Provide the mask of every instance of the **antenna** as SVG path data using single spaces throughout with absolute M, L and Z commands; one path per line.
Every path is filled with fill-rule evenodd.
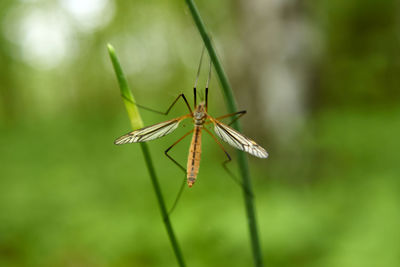
M 197 98 L 196 90 L 199 77 L 202 63 L 205 47 L 206 46 L 203 46 L 200 59 L 199 65 L 196 78 L 195 80 L 194 89 L 193 87 L 194 99 L 194 106 L 196 109 L 197 103 L 197 101 L 196 96 Z
M 208 91 L 209 83 L 211 78 L 212 62 L 210 57 L 209 68 L 209 73 L 206 85 L 205 94 L 205 106 L 207 112 L 208 109 Z

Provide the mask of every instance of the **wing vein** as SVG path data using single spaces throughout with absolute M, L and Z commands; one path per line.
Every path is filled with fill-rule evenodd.
M 162 122 L 149 126 L 133 131 L 116 139 L 114 143 L 117 145 L 136 142 L 144 142 L 160 138 L 171 133 L 177 128 L 179 124 L 183 119 L 188 116 L 184 116 L 182 117 L 176 118 L 168 121 Z
M 230 127 L 214 119 L 211 119 L 214 124 L 214 130 L 217 135 L 224 141 L 236 148 L 244 151 L 252 155 L 261 158 L 265 158 L 269 156 L 265 149 L 260 146 L 254 141 L 247 137 Z

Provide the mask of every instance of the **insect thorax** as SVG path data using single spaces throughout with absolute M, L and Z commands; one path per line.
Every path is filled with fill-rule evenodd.
M 205 109 L 205 104 L 206 103 L 202 102 L 196 107 L 196 109 L 193 114 L 193 118 L 194 122 L 195 125 L 199 126 L 203 125 L 207 117 Z
M 206 116 L 205 112 L 201 110 L 201 111 L 196 110 L 193 115 L 194 124 L 198 126 L 203 125 L 205 121 L 207 116 Z

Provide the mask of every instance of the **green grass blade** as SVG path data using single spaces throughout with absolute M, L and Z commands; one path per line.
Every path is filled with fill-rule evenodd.
M 149 150 L 146 143 L 140 143 L 141 147 L 145 160 L 150 176 L 151 180 L 158 202 L 164 223 L 173 249 L 178 262 L 179 266 L 185 266 L 184 260 L 179 246 L 171 224 L 158 180 L 153 163 Z M 140 115 L 135 103 L 131 90 L 130 90 L 126 79 L 124 75 L 114 49 L 109 43 L 108 45 L 108 51 L 117 77 L 122 96 L 131 124 L 133 130 L 143 127 L 143 123 Z
M 247 157 L 243 151 L 238 150 L 238 161 L 240 172 L 243 182 L 243 192 L 244 196 L 251 241 L 254 261 L 254 265 L 259 267 L 263 265 L 262 255 L 258 233 L 255 211 L 255 206 L 253 200 L 253 193 L 249 170 Z M 210 37 L 206 30 L 205 25 L 193 0 L 186 0 L 186 2 L 199 32 L 207 49 L 222 87 L 223 92 L 229 113 L 232 113 L 238 111 L 236 105 L 232 90 L 222 66 L 218 58 Z M 233 124 L 234 128 L 240 131 L 241 127 L 238 119 Z

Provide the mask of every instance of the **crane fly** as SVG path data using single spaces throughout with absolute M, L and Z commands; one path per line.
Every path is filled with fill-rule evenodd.
M 210 63 L 210 69 L 205 90 L 205 101 L 200 102 L 197 106 L 196 99 L 196 88 L 200 70 L 204 49 L 203 50 L 193 91 L 194 95 L 194 104 L 195 110 L 193 112 L 184 94 L 180 94 L 165 112 L 161 113 L 167 115 L 171 109 L 179 99 L 183 99 L 190 113 L 185 115 L 149 126 L 133 131 L 116 139 L 114 143 L 120 145 L 130 143 L 147 142 L 167 135 L 174 131 L 184 119 L 190 118 L 193 120 L 194 128 L 185 134 L 165 151 L 166 156 L 171 160 L 186 173 L 186 179 L 188 187 L 192 187 L 196 180 L 200 165 L 201 153 L 201 141 L 203 130 L 211 136 L 225 153 L 228 159 L 224 163 L 231 161 L 231 158 L 222 145 L 214 135 L 204 126 L 212 124 L 216 135 L 221 139 L 237 149 L 242 150 L 250 154 L 259 158 L 267 158 L 268 154 L 265 149 L 249 138 L 245 136 L 229 126 L 231 124 L 240 117 L 244 115 L 247 111 L 241 111 L 215 118 L 208 114 L 208 86 L 211 74 L 211 60 Z M 186 137 L 193 133 L 189 151 L 187 165 L 186 169 L 168 154 L 169 150 Z M 219 120 L 230 117 L 238 115 L 230 124 L 224 124 Z M 136 104 L 139 107 L 143 107 Z

